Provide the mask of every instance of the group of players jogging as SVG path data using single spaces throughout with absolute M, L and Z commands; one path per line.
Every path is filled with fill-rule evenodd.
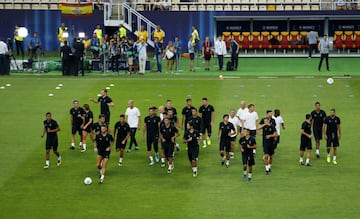
M 161 167 L 165 167 L 167 162 L 167 173 L 171 173 L 174 168 L 174 153 L 180 149 L 175 139 L 179 136 L 179 128 L 184 129 L 183 142 L 187 145 L 186 149 L 192 170 L 193 177 L 198 176 L 198 161 L 200 144 L 204 149 L 211 144 L 212 127 L 215 119 L 215 108 L 208 103 L 208 99 L 204 97 L 198 111 L 192 104 L 192 99 L 186 99 L 186 105 L 182 111 L 181 126 L 176 110 L 172 105 L 171 100 L 167 100 L 165 107 L 149 107 L 149 113 L 143 120 L 142 136 L 147 145 L 147 153 L 149 157 L 149 166 L 159 162 Z M 228 168 L 230 164 L 230 159 L 234 158 L 235 144 L 237 136 L 241 136 L 238 143 L 242 155 L 243 171 L 243 180 L 252 181 L 252 168 L 255 164 L 256 144 L 256 133 L 262 130 L 263 157 L 266 176 L 271 172 L 271 166 L 276 147 L 280 140 L 280 128 L 285 129 L 284 121 L 280 114 L 280 109 L 274 109 L 274 116 L 272 110 L 267 110 L 265 117 L 259 122 L 254 103 L 246 106 L 245 101 L 241 101 L 239 110 L 231 109 L 229 114 L 224 114 L 218 128 L 219 152 L 221 158 L 221 165 Z M 119 121 L 115 123 L 112 136 L 109 129 L 110 121 L 110 106 L 115 106 L 111 98 L 107 96 L 107 90 L 103 89 L 97 100 L 90 98 L 89 102 L 100 103 L 100 113 L 98 122 L 93 122 L 93 114 L 88 104 L 84 104 L 82 109 L 77 100 L 73 101 L 73 107 L 70 111 L 72 128 L 71 142 L 70 149 L 75 149 L 75 137 L 78 132 L 80 136 L 81 153 L 87 151 L 87 143 L 86 139 L 88 135 L 94 144 L 94 150 L 98 153 L 96 165 L 100 171 L 99 182 L 103 183 L 111 149 L 114 143 L 119 156 L 118 165 L 122 166 L 125 151 L 128 139 L 135 140 L 136 129 L 140 129 L 140 111 L 135 107 L 133 100 L 128 100 L 129 107 L 124 115 L 120 115 Z M 316 102 L 314 111 L 306 115 L 306 119 L 301 125 L 300 157 L 299 164 L 309 166 L 312 147 L 311 140 L 314 136 L 316 143 L 316 157 L 320 158 L 319 146 L 323 135 L 326 140 L 327 150 L 327 162 L 331 163 L 330 150 L 333 145 L 333 163 L 337 165 L 336 156 L 336 150 L 339 144 L 341 134 L 340 119 L 335 114 L 335 109 L 331 109 L 329 117 L 320 107 L 320 103 Z M 52 148 L 58 159 L 56 165 L 61 166 L 61 156 L 58 151 L 58 141 L 57 132 L 61 130 L 56 121 L 52 119 L 50 111 L 46 115 L 42 137 L 47 133 L 46 148 L 46 162 L 44 168 L 50 168 L 50 151 Z M 302 158 L 307 150 L 306 163 Z M 135 142 L 135 150 L 139 149 Z M 158 146 L 159 142 L 161 146 L 160 151 Z

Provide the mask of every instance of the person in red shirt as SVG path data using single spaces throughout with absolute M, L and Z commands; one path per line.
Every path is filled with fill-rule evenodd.
M 205 71 L 210 71 L 210 61 L 212 54 L 212 43 L 209 38 L 209 36 L 206 36 L 205 40 L 202 44 L 202 53 L 204 57 L 205 61 Z

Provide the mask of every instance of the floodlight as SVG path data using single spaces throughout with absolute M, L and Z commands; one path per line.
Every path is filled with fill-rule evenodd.
M 22 37 L 23 38 L 27 37 L 28 36 L 28 32 L 27 28 L 23 27 L 19 27 L 18 32 L 18 36 Z
M 79 32 L 78 35 L 79 38 L 85 38 L 85 33 L 83 32 Z

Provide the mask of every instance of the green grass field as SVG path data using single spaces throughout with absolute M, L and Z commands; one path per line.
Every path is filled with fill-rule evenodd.
M 240 72 L 224 72 L 220 74 L 241 77 L 231 79 L 219 80 L 215 70 L 207 74 L 200 69 L 194 74 L 185 71 L 178 75 L 156 75 L 150 74 L 143 76 L 102 76 L 95 74 L 82 78 L 52 76 L 57 73 L 43 75 L 15 74 L 0 78 L 0 86 L 6 86 L 0 92 L 2 122 L 0 128 L 1 137 L 0 158 L 0 194 L 1 218 L 222 218 L 357 218 L 360 196 L 359 151 L 356 128 L 360 121 L 357 114 L 360 110 L 360 83 L 358 59 L 332 59 L 331 72 L 316 73 L 317 59 L 246 59 L 240 60 Z M 172 100 L 179 112 L 185 104 L 185 99 L 191 97 L 195 106 L 200 107 L 202 97 L 207 96 L 216 110 L 216 131 L 223 114 L 228 113 L 231 108 L 238 108 L 241 100 L 256 104 L 256 110 L 260 116 L 264 116 L 267 109 L 280 108 L 287 128 L 281 132 L 281 141 L 274 159 L 271 175 L 265 176 L 261 158 L 261 136 L 257 137 L 258 153 L 252 183 L 242 181 L 241 155 L 238 148 L 228 170 L 220 164 L 216 134 L 212 136 L 213 145 L 199 152 L 199 175 L 193 179 L 184 144 L 176 155 L 174 172 L 170 175 L 159 165 L 149 167 L 145 144 L 138 131 L 137 139 L 140 143 L 140 150 L 125 154 L 123 167 L 117 165 L 118 155 L 113 149 L 104 184 L 97 184 L 98 171 L 95 165 L 96 155 L 91 149 L 85 153 L 69 150 L 70 140 L 70 110 L 73 99 L 78 99 L 81 105 L 88 102 L 89 97 L 96 97 L 100 89 L 115 84 L 108 93 L 115 103 L 111 119 L 113 125 L 126 108 L 128 99 L 134 99 L 144 118 L 148 107 L 164 105 L 167 98 Z M 342 122 L 342 137 L 337 166 L 325 163 L 325 146 L 321 144 L 321 159 L 312 158 L 312 167 L 298 166 L 300 127 L 306 113 L 313 110 L 315 101 L 320 101 L 324 110 L 328 113 L 330 108 L 335 108 Z M 45 139 L 40 138 L 44 116 L 46 111 L 51 111 L 61 127 L 59 150 L 63 158 L 62 167 L 56 167 L 56 157 L 51 153 L 51 168 L 43 170 L 45 155 Z M 339 75 L 350 74 L 352 78 L 336 78 L 333 85 L 326 84 L 326 78 L 330 75 Z M 93 179 L 93 185 L 86 186 L 82 182 L 87 175 Z M 95 116 L 99 113 L 99 105 L 90 104 Z M 277 78 L 259 78 L 251 75 L 281 76 Z M 64 85 L 61 90 L 54 90 L 60 82 Z M 315 78 L 294 78 L 311 75 Z

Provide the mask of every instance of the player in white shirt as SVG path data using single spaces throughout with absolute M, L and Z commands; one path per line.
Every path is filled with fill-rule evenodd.
M 233 159 L 234 159 L 234 151 L 236 138 L 237 136 L 240 132 L 241 121 L 240 120 L 235 114 L 235 109 L 231 109 L 230 112 L 229 118 L 229 122 L 230 122 L 234 125 L 235 131 L 235 135 L 234 133 L 231 137 L 231 145 L 230 158 Z
M 272 117 L 275 121 L 275 126 L 278 136 L 276 141 L 275 150 L 278 143 L 279 145 L 280 141 L 280 130 L 282 126 L 282 129 L 285 129 L 284 121 L 280 114 L 280 110 L 279 109 L 275 109 L 274 111 L 274 115 Z
M 244 120 L 242 120 L 242 127 L 243 127 L 250 130 L 250 134 L 255 140 L 256 138 L 257 127 L 259 126 L 258 118 L 259 119 L 257 112 L 254 111 L 255 107 L 255 105 L 253 104 L 249 104 L 248 106 L 249 112 L 244 115 Z M 256 153 L 256 149 L 253 149 L 253 153 L 255 154 Z
M 130 144 L 128 149 L 127 152 L 131 152 L 131 148 L 134 143 L 135 147 L 135 150 L 139 150 L 139 146 L 138 145 L 135 137 L 136 133 L 137 130 L 140 129 L 140 112 L 138 108 L 134 106 L 134 102 L 133 100 L 129 100 L 128 103 L 128 107 L 125 112 L 126 120 L 130 127 Z
M 236 116 L 240 119 L 241 123 L 241 124 L 240 128 L 242 129 L 243 128 L 242 124 L 245 118 L 245 116 L 249 111 L 250 110 L 246 107 L 246 103 L 243 99 L 240 103 L 240 107 L 237 112 Z M 242 134 L 242 130 L 241 129 L 240 135 L 243 136 Z

